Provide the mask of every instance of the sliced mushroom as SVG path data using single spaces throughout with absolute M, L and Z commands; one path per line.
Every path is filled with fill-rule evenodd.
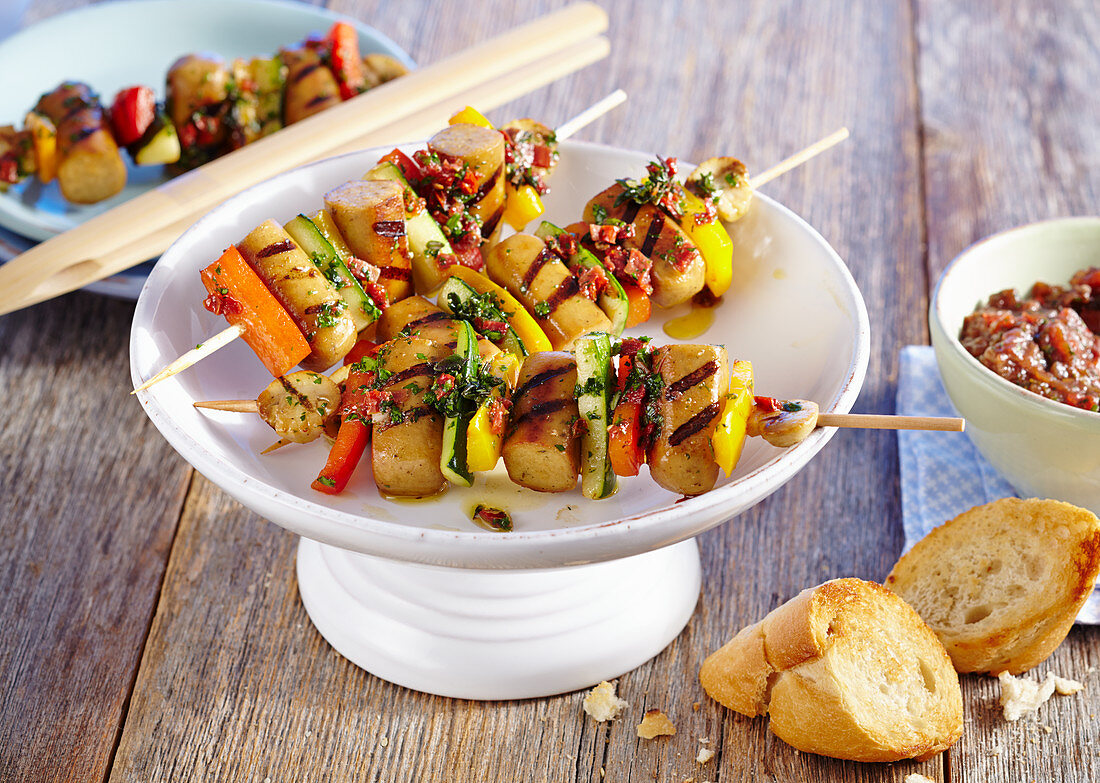
M 341 396 L 339 387 L 333 380 L 321 374 L 307 371 L 297 371 L 276 379 L 258 396 L 257 401 L 260 415 L 282 439 L 300 443 L 310 442 L 319 437 L 326 426 L 336 418 L 340 404 Z
M 726 156 L 710 158 L 698 166 L 689 176 L 685 184 L 690 191 L 701 198 L 714 201 L 719 217 L 723 222 L 735 222 L 746 214 L 751 204 L 753 193 L 745 165 L 738 159 Z
M 747 431 L 750 436 L 761 436 L 771 445 L 782 448 L 793 446 L 805 439 L 817 426 L 819 408 L 815 402 L 804 400 L 788 400 L 784 404 L 781 410 L 769 411 L 755 408 L 747 421 Z

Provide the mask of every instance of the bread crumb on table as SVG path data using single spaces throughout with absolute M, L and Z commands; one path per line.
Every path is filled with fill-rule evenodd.
M 1061 677 L 1049 672 L 1045 679 L 1038 682 L 1023 678 L 1017 678 L 1007 672 L 1002 672 L 997 676 L 1001 686 L 1000 702 L 1002 706 L 1005 720 L 1014 722 L 1024 715 L 1035 711 L 1056 692 L 1062 695 L 1072 695 L 1083 689 L 1083 683 Z
M 704 764 L 710 761 L 715 755 L 715 751 L 704 747 L 699 749 L 696 759 L 697 763 Z
M 617 718 L 628 705 L 626 701 L 616 696 L 616 685 L 607 681 L 603 681 L 593 688 L 585 697 L 583 703 L 583 711 L 598 722 L 604 722 Z
M 913 773 L 906 776 L 903 783 L 936 783 L 933 780 L 919 773 Z
M 647 711 L 642 721 L 637 727 L 637 735 L 644 739 L 652 739 L 659 736 L 670 736 L 676 734 L 676 728 L 666 714 L 656 708 Z

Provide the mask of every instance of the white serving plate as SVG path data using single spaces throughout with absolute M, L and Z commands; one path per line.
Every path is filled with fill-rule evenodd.
M 271 379 L 241 340 L 189 370 L 139 395 L 145 410 L 176 449 L 204 475 L 262 515 L 306 537 L 367 554 L 431 564 L 475 568 L 553 567 L 633 555 L 687 538 L 737 514 L 779 488 L 823 447 L 835 431 L 821 428 L 793 449 L 780 450 L 752 438 L 733 476 L 708 494 L 685 500 L 657 486 L 646 474 L 622 481 L 615 497 L 599 502 L 586 501 L 579 491 L 544 495 L 510 484 L 502 465 L 467 489 L 453 488 L 438 498 L 416 502 L 386 500 L 377 493 L 367 464 L 361 466 L 345 493 L 335 497 L 323 496 L 308 487 L 328 453 L 324 440 L 259 456 L 275 437 L 256 415 L 201 412 L 190 405 L 197 400 L 254 397 Z M 709 330 L 695 341 L 725 344 L 731 356 L 753 360 L 759 394 L 814 399 L 826 410 L 849 411 L 861 387 L 868 356 L 868 324 L 864 303 L 845 265 L 827 243 L 800 218 L 767 197 L 759 196 L 748 217 L 731 227 L 735 242 L 734 283 Z M 226 327 L 224 320 L 204 311 L 198 271 L 267 217 L 284 222 L 299 212 L 317 210 L 324 191 L 362 175 L 386 150 L 369 150 L 303 167 L 246 190 L 202 218 L 163 255 L 140 296 L 134 320 L 131 351 L 134 382 L 148 377 L 184 351 Z M 566 144 L 546 202 L 548 219 L 563 225 L 576 219 L 586 199 L 617 177 L 643 175 L 648 155 L 574 142 Z M 504 535 L 481 530 L 470 521 L 470 508 L 477 501 L 492 502 L 512 512 L 516 532 Z M 659 325 L 681 310 L 661 311 L 643 327 L 660 342 L 671 342 Z
M 299 589 L 313 622 L 339 652 L 375 674 L 412 688 L 462 698 L 523 698 L 576 689 L 616 676 L 655 655 L 684 627 L 694 608 L 700 584 L 699 559 L 692 537 L 744 511 L 781 487 L 825 445 L 835 430 L 820 429 L 795 447 L 783 451 L 751 438 L 733 476 L 705 495 L 685 500 L 656 486 L 645 469 L 606 501 L 587 501 L 579 491 L 543 495 L 511 484 L 502 464 L 467 489 L 452 488 L 437 498 L 413 502 L 388 500 L 378 495 L 366 458 L 343 494 L 330 498 L 308 486 L 328 456 L 325 442 L 290 446 L 260 457 L 275 435 L 257 416 L 197 410 L 194 400 L 255 397 L 271 378 L 241 340 L 191 369 L 138 395 L 140 402 L 163 435 L 200 472 L 252 510 L 303 537 L 298 554 Z M 735 243 L 733 286 L 716 312 L 714 324 L 693 342 L 725 343 L 731 356 L 753 360 L 759 394 L 816 399 L 824 410 L 848 412 L 859 393 L 869 359 L 869 326 L 863 299 L 843 262 L 821 236 L 794 213 L 760 195 L 748 216 L 730 228 Z M 203 309 L 198 271 L 267 217 L 285 222 L 299 212 L 317 210 L 324 192 L 366 172 L 387 149 L 373 149 L 323 161 L 281 175 L 245 191 L 212 211 L 179 238 L 157 263 L 137 303 L 131 338 L 132 376 L 136 384 L 226 325 Z M 587 198 L 622 176 L 643 176 L 648 154 L 568 141 L 552 179 L 546 218 L 562 226 L 577 219 Z M 514 533 L 493 533 L 474 526 L 469 515 L 476 501 L 507 508 L 514 520 Z M 661 325 L 684 308 L 657 313 L 642 331 L 665 343 Z
M 361 22 L 315 6 L 281 0 L 122 0 L 97 4 L 47 18 L 0 42 L 0 73 L 26 75 L 8 79 L 0 93 L 0 124 L 19 124 L 41 95 L 66 79 L 87 82 L 108 106 L 119 89 L 139 84 L 149 85 L 163 99 L 166 74 L 173 61 L 190 52 L 210 51 L 230 60 L 236 57 L 269 56 L 315 32 L 323 33 L 337 20 L 348 21 L 358 29 L 361 51 L 386 53 L 413 67 L 408 55 L 382 33 Z M 75 205 L 63 199 L 56 181 L 44 186 L 34 177 L 0 195 L 0 226 L 33 240 L 44 240 L 73 227 L 168 180 L 162 167 L 137 167 L 123 151 L 129 179 L 122 193 L 95 205 Z M 144 264 L 87 287 L 91 290 L 135 300 L 151 267 Z

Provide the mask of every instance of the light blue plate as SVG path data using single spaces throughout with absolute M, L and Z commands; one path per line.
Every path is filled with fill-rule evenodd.
M 226 59 L 270 55 L 314 32 L 324 33 L 336 19 L 349 21 L 358 29 L 361 52 L 385 52 L 413 68 L 412 59 L 391 40 L 368 25 L 321 8 L 280 0 L 125 0 L 94 5 L 46 19 L 0 42 L 0 73 L 20 74 L 20 78 L 7 79 L 0 93 L 0 124 L 21 124 L 26 113 L 34 106 L 40 95 L 65 80 L 86 81 L 108 105 L 119 89 L 139 84 L 149 85 L 163 98 L 165 77 L 172 62 L 189 52 L 214 51 Z M 37 241 L 49 238 L 162 183 L 166 178 L 160 167 L 135 167 L 123 152 L 129 171 L 128 185 L 117 196 L 94 205 L 72 205 L 62 198 L 56 181 L 45 187 L 34 177 L 0 195 L 0 226 Z M 146 263 L 87 288 L 135 300 L 152 264 Z

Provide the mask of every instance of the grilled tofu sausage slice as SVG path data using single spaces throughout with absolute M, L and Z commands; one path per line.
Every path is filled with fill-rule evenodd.
M 310 442 L 319 437 L 327 425 L 333 422 L 340 408 L 341 394 L 339 386 L 329 377 L 309 371 L 296 371 L 275 379 L 260 394 L 257 399 L 259 416 L 283 439 L 300 443 Z
M 279 224 L 272 220 L 267 220 L 255 229 L 237 245 L 243 256 L 300 327 L 310 345 L 311 353 L 300 365 L 307 370 L 322 371 L 342 359 L 354 346 L 357 336 L 355 324 L 346 310 L 346 304 L 331 284 Z
M 562 492 L 575 487 L 580 468 L 580 437 L 575 425 L 579 419 L 578 405 L 574 396 L 577 379 L 576 364 L 573 355 L 563 352 L 542 352 L 529 355 L 524 361 L 513 397 L 511 426 L 502 446 L 502 455 L 510 479 L 521 486 L 544 492 Z
M 126 168 L 105 118 L 103 108 L 98 98 L 87 84 L 75 82 L 66 82 L 40 98 L 34 111 L 47 117 L 56 126 L 57 154 L 60 161 L 56 175 L 64 198 L 75 203 L 96 203 L 119 193 L 125 185 L 127 178 Z
M 660 430 L 647 455 L 651 477 L 662 487 L 676 493 L 688 496 L 701 494 L 712 489 L 719 475 L 719 469 L 714 458 L 712 436 L 729 389 L 728 355 L 724 347 L 705 345 L 681 345 L 677 344 L 656 348 L 653 358 L 653 369 L 663 379 L 657 408 L 661 418 Z
M 555 350 L 568 350 L 579 335 L 595 331 L 612 332 L 611 322 L 597 304 L 582 294 L 578 280 L 559 257 L 547 248 L 543 240 L 529 234 L 515 234 L 491 249 L 486 260 L 486 270 L 490 278 L 505 288 L 523 304 L 544 330 Z
M 230 77 L 229 71 L 223 59 L 217 55 L 205 53 L 187 55 L 176 60 L 167 73 L 166 107 L 174 126 L 181 128 L 192 120 L 194 114 L 209 106 L 220 106 L 227 100 Z
M 379 268 L 379 283 L 385 290 L 388 302 L 392 304 L 411 295 L 413 291 L 411 262 L 406 234 L 404 195 L 402 186 L 393 181 L 360 181 L 347 182 L 325 194 L 324 202 L 350 249 L 357 256 Z
M 379 341 L 391 340 L 404 335 L 416 336 L 446 346 L 452 353 L 456 345 L 456 325 L 455 318 L 421 296 L 413 296 L 400 301 L 385 310 L 377 323 L 376 336 Z M 500 348 L 479 334 L 478 339 L 479 355 L 483 360 L 488 359 L 500 352 Z
M 306 44 L 281 50 L 281 57 L 288 67 L 284 103 L 284 124 L 289 125 L 313 115 L 341 102 L 338 83 L 330 68 L 324 64 L 321 54 L 314 48 Z
M 504 136 L 500 131 L 472 124 L 459 123 L 447 127 L 435 134 L 428 142 L 428 149 L 444 157 L 460 159 L 468 165 L 475 173 L 476 194 L 470 210 L 482 223 L 482 236 L 490 246 L 497 241 L 500 233 L 505 202 L 504 156 L 505 152 Z
M 380 491 L 389 495 L 409 497 L 427 497 L 439 492 L 448 484 L 440 469 L 444 418 L 423 400 L 435 377 L 434 363 L 453 353 L 440 344 L 416 337 L 401 337 L 383 344 L 378 353 L 383 369 L 391 374 L 382 381 L 381 389 L 393 393 L 393 406 L 387 406 L 372 416 L 372 465 L 375 481 Z
M 623 241 L 626 247 L 636 249 L 651 260 L 652 298 L 658 305 L 668 308 L 687 301 L 702 289 L 705 283 L 705 265 L 701 254 L 684 231 L 661 210 L 650 204 L 640 205 L 628 199 L 616 205 L 623 192 L 623 187 L 617 183 L 591 198 L 585 208 L 583 220 L 590 223 L 598 223 L 597 215 L 621 220 L 634 226 L 633 236 Z

